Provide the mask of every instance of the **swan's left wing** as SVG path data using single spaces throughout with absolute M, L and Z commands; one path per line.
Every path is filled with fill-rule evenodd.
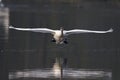
M 39 32 L 44 33 L 54 33 L 54 30 L 46 28 L 18 28 L 11 26 L 8 28 L 12 29 L 24 31 Z
M 86 33 L 104 33 L 113 32 L 113 29 L 112 28 L 106 31 L 99 31 L 87 30 L 76 29 L 65 31 L 64 32 L 65 35 L 75 34 Z

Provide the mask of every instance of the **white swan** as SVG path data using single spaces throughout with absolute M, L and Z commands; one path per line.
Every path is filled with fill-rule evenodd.
M 52 40 L 54 43 L 55 41 L 57 45 L 58 44 L 67 43 L 66 38 L 68 35 L 73 34 L 87 33 L 104 33 L 113 32 L 113 29 L 112 28 L 106 31 L 100 31 L 86 30 L 78 29 L 68 30 L 64 30 L 61 26 L 60 30 L 54 30 L 46 28 L 18 28 L 11 26 L 8 27 L 11 29 L 12 29 L 24 31 L 38 32 L 45 33 L 49 33 L 53 35 L 53 39 Z

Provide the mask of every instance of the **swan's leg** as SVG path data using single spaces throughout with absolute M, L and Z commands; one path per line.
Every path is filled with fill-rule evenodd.
M 54 38 L 50 41 L 55 42 L 56 42 L 56 40 Z

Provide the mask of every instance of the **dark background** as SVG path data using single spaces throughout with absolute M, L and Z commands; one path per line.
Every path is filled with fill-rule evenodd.
M 54 59 L 59 56 L 63 57 L 68 59 L 68 67 L 73 68 L 97 69 L 101 69 L 110 70 L 112 71 L 113 80 L 118 80 L 120 79 L 119 74 L 120 74 L 119 70 L 120 64 L 120 36 L 119 38 L 120 30 L 120 4 L 119 0 L 81 0 L 43 0 L 2 0 L 5 5 L 5 6 L 10 8 L 10 25 L 12 25 L 16 27 L 26 28 L 31 27 L 36 28 L 41 27 L 45 27 L 53 29 L 58 29 L 62 26 L 65 29 L 72 29 L 77 28 L 81 29 L 100 30 L 107 30 L 113 27 L 114 31 L 113 33 L 103 34 L 88 34 L 70 35 L 68 38 L 69 44 L 65 45 L 61 45 L 59 46 L 53 43 L 51 43 L 52 36 L 48 34 L 35 33 L 31 32 L 26 32 L 11 30 L 9 30 L 9 39 L 7 40 L 0 39 L 0 46 L 1 52 L 0 59 L 0 65 L 2 65 L 0 73 L 3 75 L 0 80 L 6 80 L 8 76 L 7 72 L 15 70 L 29 69 L 40 68 L 51 68 L 54 62 Z M 4 32 L 0 32 L 0 34 L 4 34 Z

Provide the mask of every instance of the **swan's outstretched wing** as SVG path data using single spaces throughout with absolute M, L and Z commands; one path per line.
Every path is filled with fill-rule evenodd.
M 12 29 L 24 31 L 39 32 L 44 33 L 53 33 L 55 31 L 47 28 L 18 28 L 11 26 L 8 28 Z
M 113 32 L 113 29 L 112 28 L 106 31 L 99 31 L 87 30 L 76 29 L 65 31 L 64 30 L 65 35 L 75 34 L 86 33 L 104 33 Z

